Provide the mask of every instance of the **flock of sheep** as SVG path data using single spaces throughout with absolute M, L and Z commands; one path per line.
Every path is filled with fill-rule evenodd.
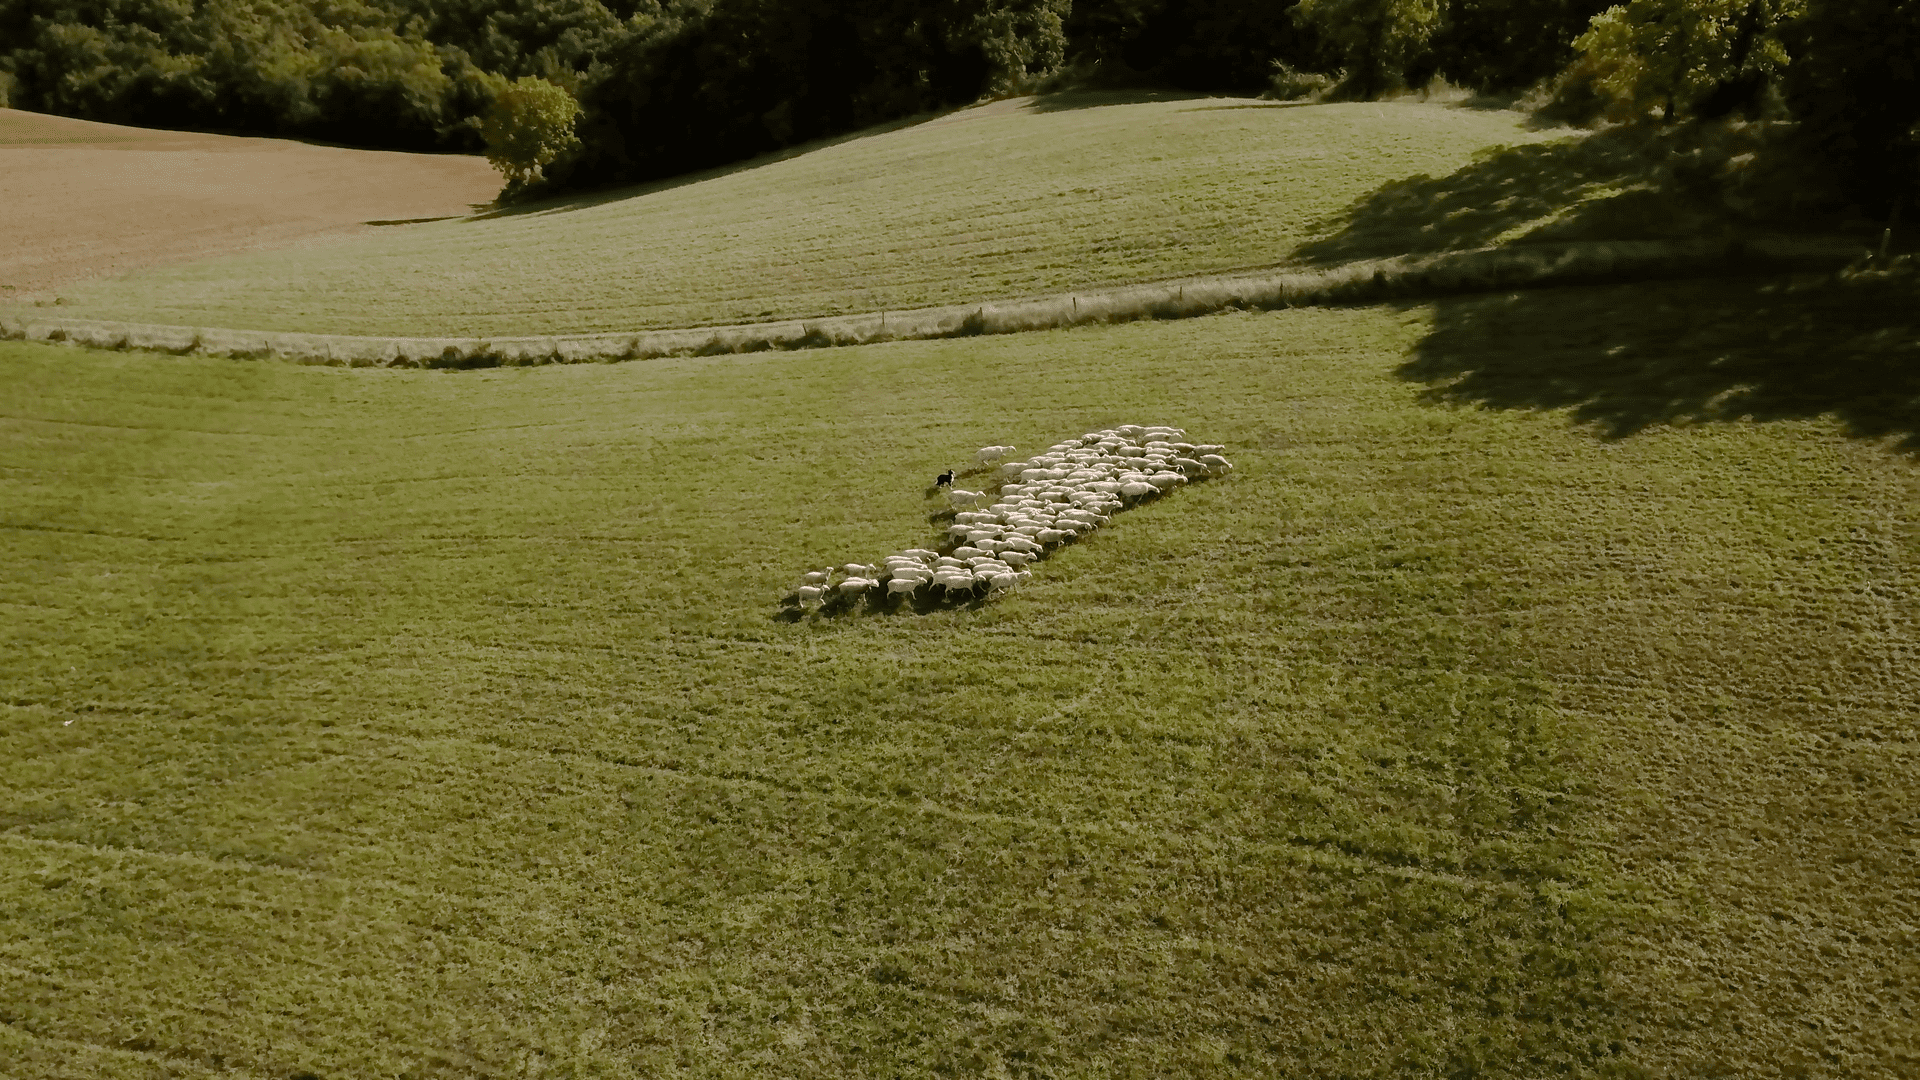
M 953 473 L 943 474 L 937 481 L 954 510 L 941 550 L 913 548 L 888 557 L 877 564 L 853 563 L 806 572 L 785 604 L 801 608 L 845 609 L 860 601 L 962 601 L 1014 588 L 1030 576 L 1029 565 L 1106 523 L 1112 515 L 1188 484 L 1223 475 L 1232 470 L 1219 445 L 1190 444 L 1181 429 L 1159 426 L 1122 425 L 1059 443 L 1027 461 L 1000 462 L 1016 448 L 992 445 L 977 452 L 978 473 L 997 468 L 996 493 L 947 486 Z

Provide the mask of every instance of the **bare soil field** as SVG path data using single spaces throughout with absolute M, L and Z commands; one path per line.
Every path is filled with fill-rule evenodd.
M 464 215 L 492 200 L 500 185 L 498 174 L 480 157 L 359 150 L 279 140 L 133 128 L 0 108 L 0 229 L 11 241 L 0 251 L 0 299 L 34 299 L 73 283 L 134 269 L 353 236 L 408 221 Z

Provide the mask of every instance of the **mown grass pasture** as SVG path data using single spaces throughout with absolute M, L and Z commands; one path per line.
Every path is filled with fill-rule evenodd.
M 1518 113 L 1407 103 L 1311 106 L 1209 98 L 1118 104 L 1068 97 L 985 107 L 684 181 L 474 219 L 424 224 L 347 242 L 243 255 L 124 276 L 62 296 L 74 317 L 166 324 L 349 334 L 486 336 L 624 330 L 856 313 L 996 299 L 1287 261 L 1304 242 L 1333 235 L 1347 205 L 1386 182 L 1418 174 L 1450 175 L 1486 148 L 1547 139 Z
M 1883 282 L 1797 291 L 1738 283 L 1667 283 L 826 350 L 483 372 L 349 371 L 3 344 L 0 774 L 0 1072 L 37 1076 L 1607 1076 L 1908 1075 L 1917 1056 L 1915 701 L 1920 699 L 1920 508 L 1911 335 L 1832 336 L 1834 312 L 1894 311 L 1911 287 Z M 928 538 L 926 481 L 989 442 L 1039 448 L 1062 435 L 1128 421 L 1172 423 L 1230 447 L 1235 473 L 1130 514 L 1044 563 L 1028 588 L 974 610 L 782 623 L 775 602 L 803 567 L 879 555 Z

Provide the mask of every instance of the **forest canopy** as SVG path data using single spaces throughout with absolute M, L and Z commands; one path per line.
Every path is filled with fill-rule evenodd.
M 1481 92 L 1555 88 L 1559 106 L 1586 117 L 1653 124 L 1788 109 L 1876 205 L 1914 189 L 1920 115 L 1920 0 L 1311 0 L 0 0 L 0 104 L 109 122 L 302 137 L 370 147 L 491 152 L 518 191 L 595 186 L 674 175 L 890 120 L 1059 82 L 1259 93 L 1284 72 L 1347 97 L 1370 97 L 1439 78 Z M 544 127 L 514 129 L 514 116 Z

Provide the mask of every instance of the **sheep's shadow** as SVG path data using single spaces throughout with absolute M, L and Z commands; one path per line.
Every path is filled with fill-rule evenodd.
M 1403 379 L 1427 384 L 1425 401 L 1503 409 L 1565 409 L 1609 439 L 1625 438 L 1657 425 L 1836 418 L 1850 438 L 1886 440 L 1895 452 L 1920 453 L 1920 275 L 1911 270 L 1772 281 L 1739 278 L 1537 290 L 1504 295 L 1452 297 L 1434 302 L 1432 329 L 1396 373 Z
M 800 605 L 796 595 L 783 598 L 781 610 L 772 617 L 778 622 L 795 623 L 807 620 L 835 619 L 860 615 L 887 616 L 907 613 L 922 615 L 961 609 L 980 610 L 996 595 L 985 585 L 977 583 L 972 589 L 952 589 L 936 585 L 927 585 L 911 593 L 892 593 L 883 588 L 868 589 L 855 595 L 839 594 L 810 610 Z

